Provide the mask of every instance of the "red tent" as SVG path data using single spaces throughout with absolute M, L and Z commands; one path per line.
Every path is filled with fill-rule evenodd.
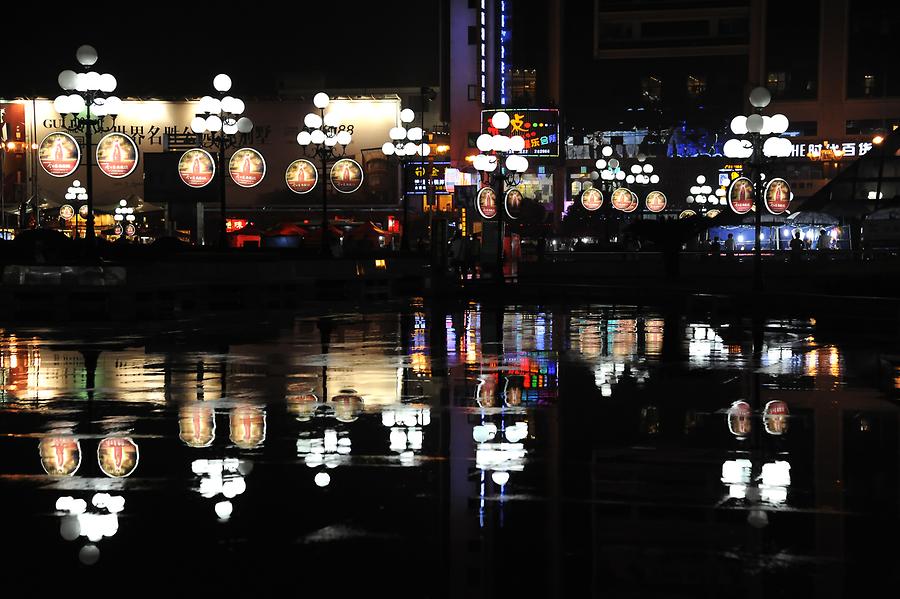
M 263 232 L 254 225 L 251 224 L 239 230 L 228 233 L 229 246 L 233 247 L 260 247 Z
M 308 234 L 303 238 L 306 246 L 317 244 L 321 244 L 321 226 L 313 229 L 309 230 Z M 329 234 L 331 239 L 339 239 L 344 236 L 344 232 L 333 225 L 329 225 Z
M 294 223 L 281 223 L 270 229 L 266 232 L 266 236 L 295 236 L 306 237 L 310 235 L 309 231 Z

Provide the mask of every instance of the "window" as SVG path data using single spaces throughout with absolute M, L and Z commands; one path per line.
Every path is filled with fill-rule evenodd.
M 784 92 L 787 86 L 788 77 L 786 72 L 769 72 L 767 79 L 767 86 L 770 91 L 774 93 Z
M 662 81 L 658 78 L 654 76 L 648 76 L 641 79 L 642 96 L 647 99 L 655 102 L 661 100 L 661 95 Z
M 687 80 L 687 89 L 689 96 L 696 98 L 702 95 L 706 90 L 706 77 L 701 75 L 688 75 Z
M 865 96 L 870 96 L 874 94 L 876 85 L 876 79 L 874 75 L 870 74 L 866 74 L 863 78 L 863 92 Z

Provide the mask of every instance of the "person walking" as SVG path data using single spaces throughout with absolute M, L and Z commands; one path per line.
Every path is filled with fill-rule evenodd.
M 831 241 L 827 234 L 825 229 L 821 229 L 818 236 L 816 244 L 816 250 L 826 250 L 830 249 L 830 245 Z
M 792 261 L 800 261 L 805 248 L 805 244 L 801 237 L 801 232 L 799 229 L 794 231 L 794 235 L 790 242 L 789 246 L 790 256 Z
M 734 257 L 735 246 L 735 242 L 733 234 L 729 233 L 727 238 L 724 243 L 724 249 L 727 257 Z

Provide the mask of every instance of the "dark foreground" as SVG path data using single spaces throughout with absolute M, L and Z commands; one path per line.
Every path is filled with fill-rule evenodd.
M 260 322 L 242 319 L 127 326 L 3 331 L 0 341 L 3 391 L 0 397 L 0 562 L 9 596 L 136 594 L 159 590 L 174 597 L 203 596 L 207 591 L 354 594 L 425 597 L 845 597 L 899 582 L 892 545 L 900 532 L 900 413 L 896 400 L 900 347 L 893 329 L 861 335 L 804 318 L 759 322 L 606 305 L 487 308 L 472 303 L 442 308 L 415 302 L 398 311 L 301 315 Z

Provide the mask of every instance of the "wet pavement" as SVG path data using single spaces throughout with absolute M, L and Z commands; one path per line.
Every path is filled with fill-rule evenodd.
M 8 588 L 86 594 L 89 589 L 112 588 L 124 595 L 157 588 L 181 597 L 209 591 L 317 590 L 344 597 L 356 589 L 424 597 L 554 596 L 567 597 L 843 597 L 898 581 L 892 545 L 900 532 L 900 411 L 898 405 L 900 346 L 889 327 L 876 336 L 833 332 L 808 319 L 749 322 L 623 306 L 539 307 L 436 306 L 415 302 L 398 311 L 291 316 L 265 322 L 228 319 L 155 328 L 5 329 L 0 334 L 0 559 Z

